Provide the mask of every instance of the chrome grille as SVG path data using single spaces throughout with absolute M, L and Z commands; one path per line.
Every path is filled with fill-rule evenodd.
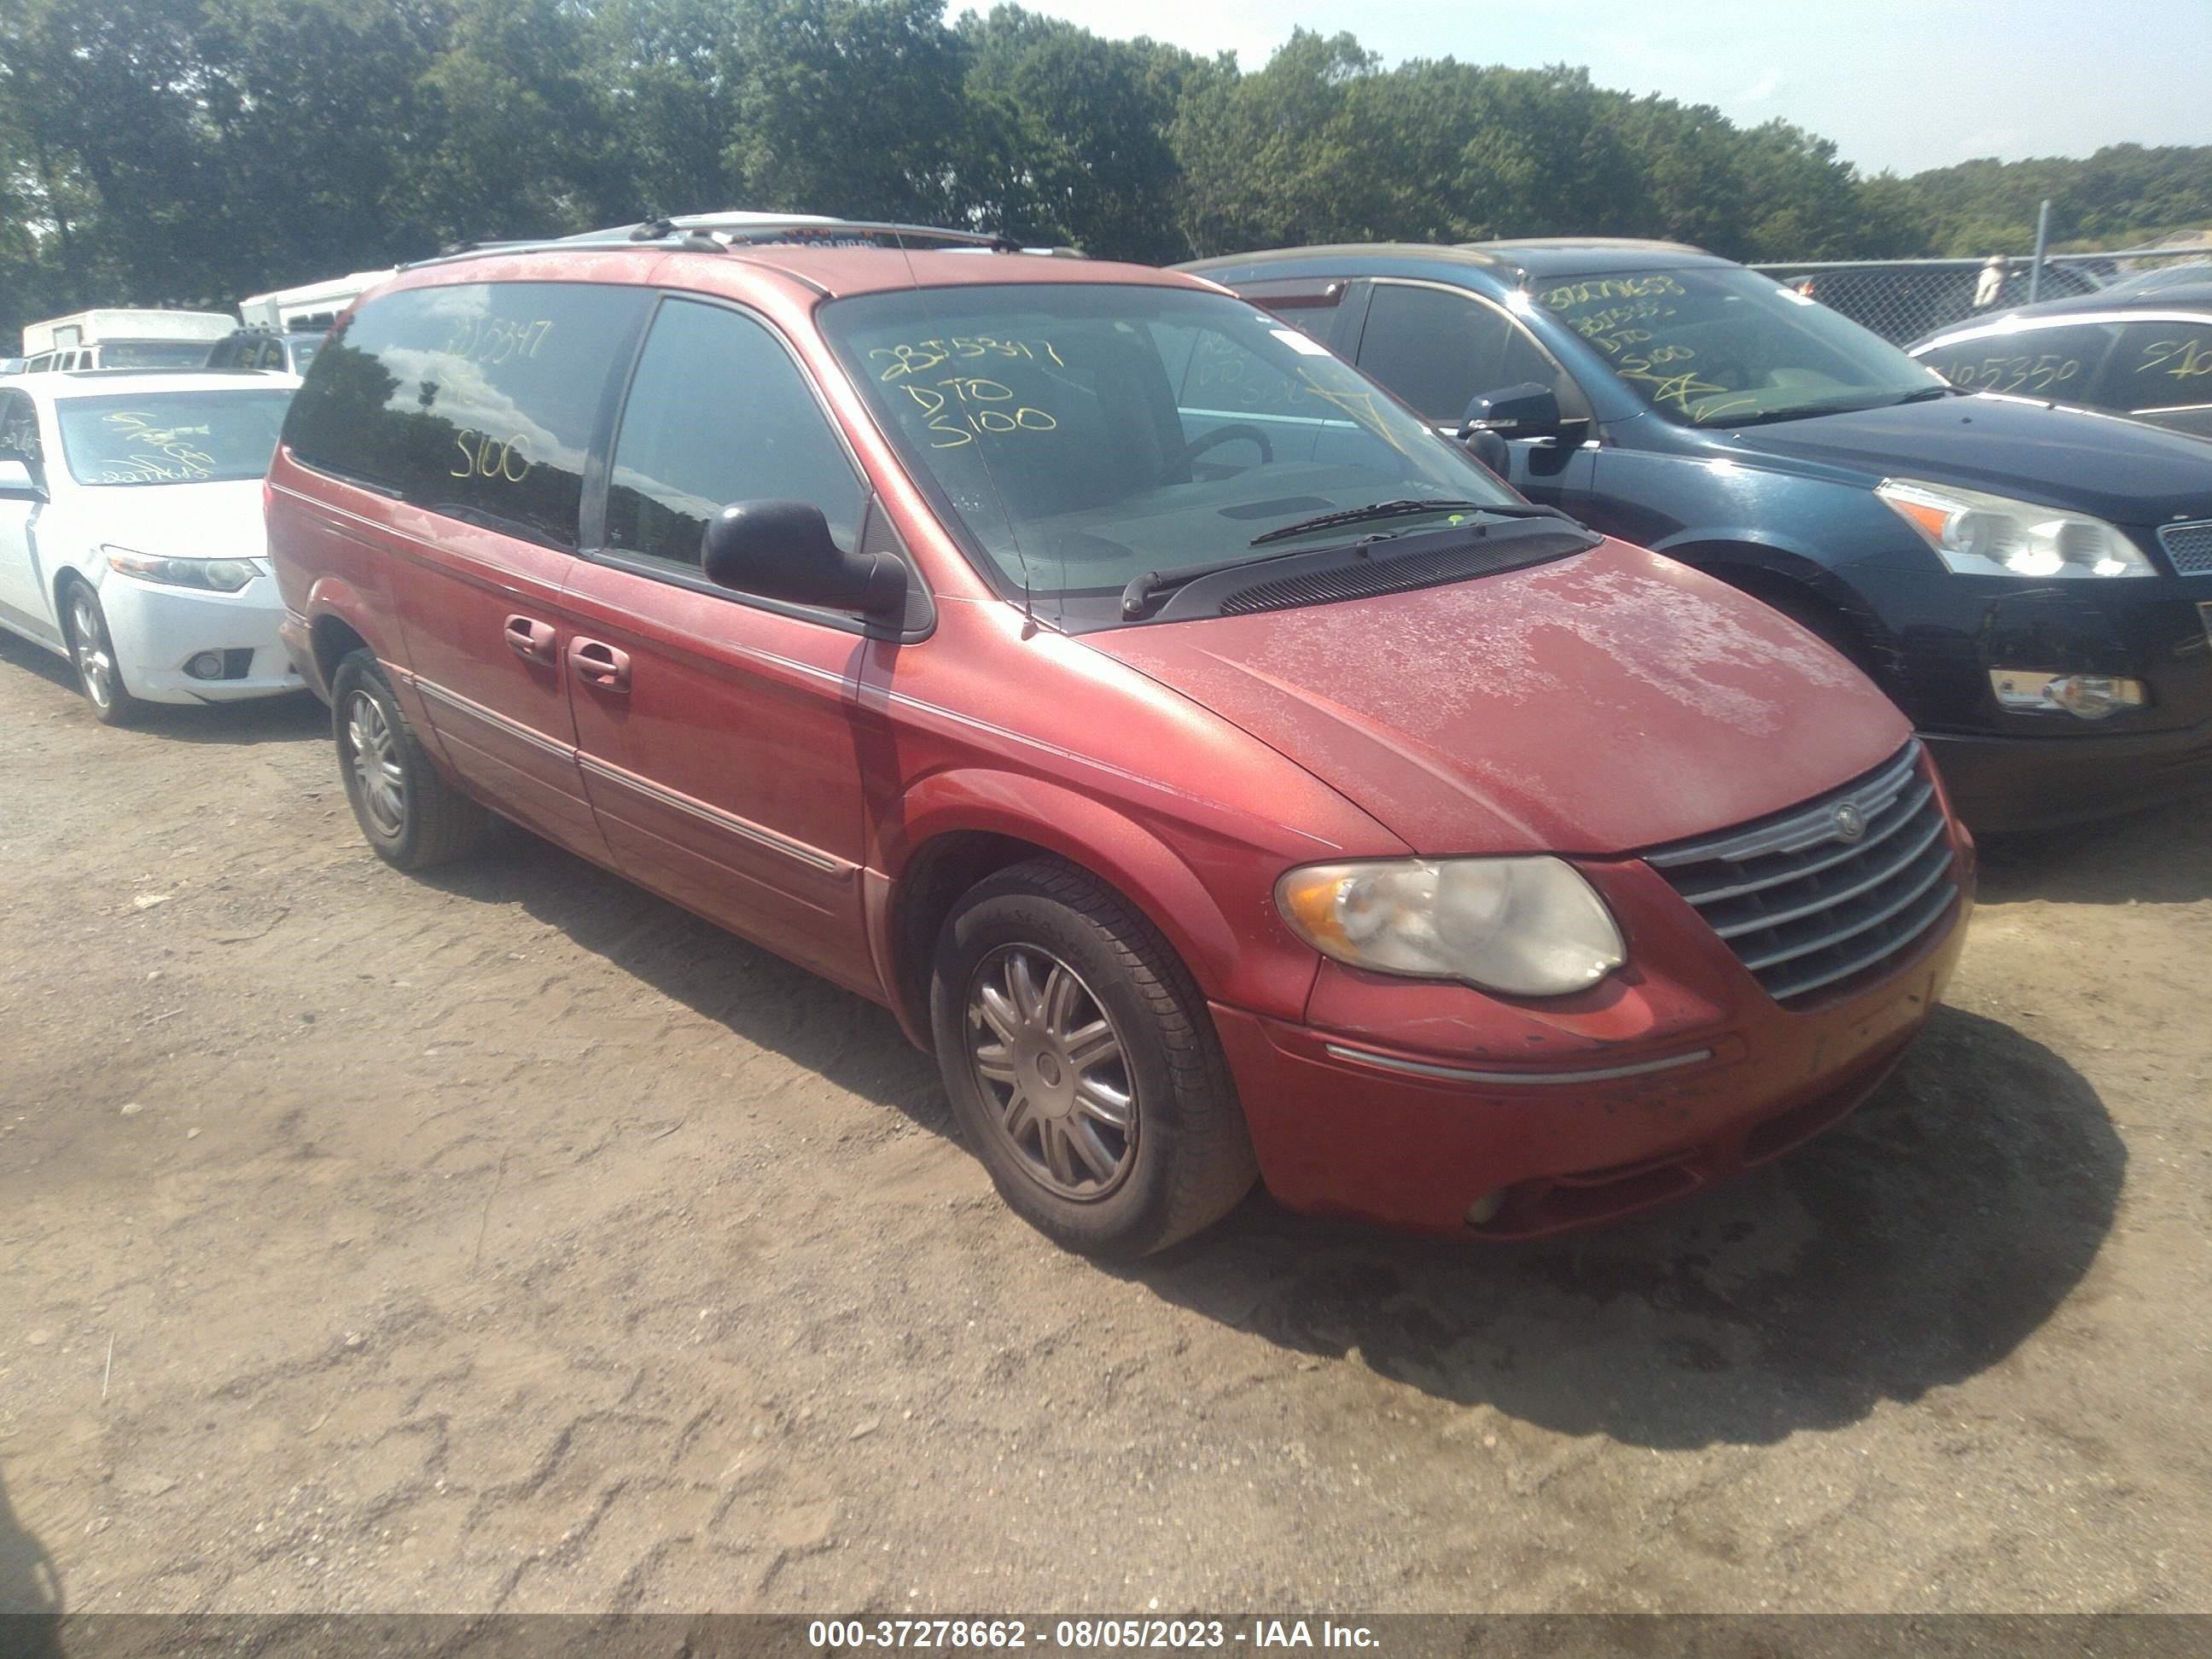
M 2161 526 L 2157 532 L 2161 544 L 2178 573 L 2185 575 L 2212 574 L 2212 520 Z
M 1753 824 L 1648 853 L 1644 858 L 1700 913 L 1777 1002 L 1797 1000 L 1874 969 L 1905 951 L 1948 910 L 1957 893 L 1950 837 L 1916 739 L 1880 768 L 1825 797 Z

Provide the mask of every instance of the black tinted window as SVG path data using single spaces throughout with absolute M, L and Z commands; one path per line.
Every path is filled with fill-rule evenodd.
M 414 503 L 571 547 L 577 539 L 581 474 L 599 406 L 648 295 L 641 289 L 568 283 L 468 284 L 409 290 L 368 301 L 317 355 L 285 428 L 284 441 L 301 461 L 397 491 Z
M 2118 344 L 2108 357 L 2100 403 L 2125 410 L 2171 410 L 2212 404 L 2212 318 L 2127 324 L 2121 332 Z
M 1377 283 L 1373 295 L 1359 349 L 1359 366 L 1435 422 L 1457 420 L 1473 397 L 1507 384 L 1503 366 L 1511 327 L 1504 315 L 1465 296 L 1435 289 Z
M 837 545 L 854 547 L 864 495 L 854 470 L 791 356 L 766 327 L 733 312 L 691 301 L 671 301 L 658 313 L 626 400 L 607 503 L 607 545 L 695 569 L 700 564 L 702 537 L 708 521 L 720 507 L 733 501 L 777 499 L 804 501 L 822 509 Z
M 2117 329 L 2110 324 L 2080 324 L 1978 336 L 1941 345 L 1922 356 L 1922 361 L 1961 389 L 2090 404 L 2100 401 L 2095 386 Z

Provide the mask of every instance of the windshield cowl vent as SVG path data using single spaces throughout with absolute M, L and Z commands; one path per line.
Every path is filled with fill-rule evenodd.
M 1240 615 L 1378 596 L 1477 578 L 1546 562 L 1586 550 L 1594 544 L 1589 533 L 1565 526 L 1558 530 L 1540 527 L 1507 538 L 1494 537 L 1399 556 L 1371 556 L 1352 565 L 1254 582 L 1222 597 L 1217 607 L 1220 616 Z

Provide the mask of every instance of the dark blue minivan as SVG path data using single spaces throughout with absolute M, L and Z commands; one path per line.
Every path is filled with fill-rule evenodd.
M 1523 494 L 1609 533 L 1682 559 L 1781 608 L 1860 663 L 1913 720 L 1937 757 L 1962 816 L 1982 830 L 2038 828 L 2143 805 L 2212 786 L 2212 443 L 2052 404 L 2031 380 L 2006 395 L 1966 394 L 1857 325 L 1758 273 L 1685 246 L 1587 238 L 1445 246 L 1387 244 L 1310 247 L 1209 259 L 1182 266 L 1260 302 L 1370 374 L 1433 423 L 1484 445 Z M 1224 404 L 1252 422 L 1273 412 L 1224 386 Z

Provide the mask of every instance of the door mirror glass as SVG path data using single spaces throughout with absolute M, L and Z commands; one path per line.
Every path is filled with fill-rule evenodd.
M 889 555 L 847 553 L 836 544 L 822 510 L 808 502 L 784 500 L 736 502 L 722 507 L 708 524 L 702 538 L 702 566 L 708 579 L 731 591 L 792 603 L 895 618 L 904 612 L 908 577 L 905 565 Z
M 0 457 L 0 497 L 21 499 L 27 497 L 44 499 L 46 492 L 24 461 L 17 456 Z
M 1463 441 L 1478 433 L 1491 433 L 1504 440 L 1551 438 L 1560 435 L 1563 423 L 1557 396 L 1552 388 L 1534 382 L 1526 382 L 1477 395 L 1470 401 L 1462 419 L 1459 434 Z

